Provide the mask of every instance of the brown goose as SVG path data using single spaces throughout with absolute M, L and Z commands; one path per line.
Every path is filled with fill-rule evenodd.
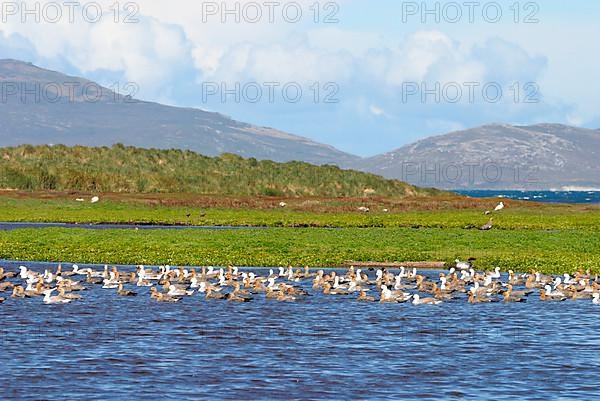
M 364 291 L 365 290 L 361 291 L 359 296 L 357 299 L 357 301 L 362 302 L 374 302 L 375 300 L 376 299 L 372 296 L 367 296 L 366 292 Z
M 508 290 L 503 293 L 503 302 L 507 303 L 510 302 L 525 302 L 526 300 L 527 299 L 522 296 L 515 294 L 517 293 L 514 294 L 510 291 L 512 290 Z
M 4 268 L 2 267 L 0 267 L 0 281 L 11 278 L 15 278 L 17 275 L 17 273 L 15 272 L 6 272 Z
M 484 225 L 479 228 L 479 230 L 483 231 L 487 231 L 492 229 L 493 227 L 493 218 L 489 218 L 491 219 Z
M 543 301 L 564 301 L 567 299 L 564 295 L 554 294 L 548 294 L 546 290 L 542 289 L 541 291 L 540 289 L 540 300 Z
M 0 292 L 3 292 L 10 289 L 14 287 L 14 286 L 12 283 L 8 282 L 0 282 Z
M 61 287 L 57 290 L 59 291 L 59 295 L 58 296 L 64 299 L 72 301 L 77 300 L 81 300 L 82 298 L 82 296 L 77 294 L 67 293 L 65 289 L 66 288 Z
M 249 302 L 253 299 L 252 298 L 245 296 L 241 296 L 243 295 L 239 290 L 239 283 L 234 283 L 237 284 L 237 288 L 232 292 L 227 295 L 227 300 L 231 302 L 235 302 L 242 303 Z
M 127 297 L 136 296 L 137 294 L 136 292 L 129 290 L 125 290 L 122 283 L 119 283 L 119 285 L 117 291 L 117 295 L 119 296 L 123 296 Z
M 221 293 L 215 291 L 214 292 L 212 288 L 208 287 L 206 291 L 205 299 L 211 299 L 220 300 L 225 299 L 225 295 Z

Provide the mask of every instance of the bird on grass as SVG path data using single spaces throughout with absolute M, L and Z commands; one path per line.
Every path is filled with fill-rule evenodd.
M 502 202 L 501 202 L 494 208 L 493 212 L 498 212 L 504 209 L 505 208 L 505 204 Z M 489 210 L 484 213 L 485 215 L 489 215 L 492 214 L 492 211 L 489 211 Z
M 482 231 L 488 231 L 492 229 L 493 225 L 493 218 L 489 218 L 491 219 L 484 225 L 479 228 Z

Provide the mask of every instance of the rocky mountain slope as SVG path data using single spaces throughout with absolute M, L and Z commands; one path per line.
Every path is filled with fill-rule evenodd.
M 98 146 L 119 143 L 141 147 L 189 149 L 209 156 L 232 153 L 247 157 L 272 160 L 281 162 L 299 160 L 317 164 L 338 163 L 346 164 L 359 158 L 329 146 L 298 136 L 273 129 L 236 121 L 223 115 L 198 109 L 171 107 L 155 103 L 133 100 L 87 80 L 40 68 L 28 63 L 14 60 L 0 60 L 0 85 L 2 89 L 0 108 L 0 146 L 10 146 L 22 144 L 56 144 Z
M 397 178 L 416 185 L 444 188 L 519 189 L 559 189 L 567 187 L 600 188 L 600 130 L 584 129 L 555 124 L 541 124 L 530 126 L 489 125 L 428 138 L 385 154 L 365 159 L 357 163 L 354 167 L 390 178 Z

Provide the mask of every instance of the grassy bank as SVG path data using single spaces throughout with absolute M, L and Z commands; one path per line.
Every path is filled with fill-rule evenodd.
M 483 232 L 475 229 L 489 219 L 482 211 L 493 209 L 498 199 L 472 199 L 455 196 L 384 198 L 332 198 L 220 197 L 191 194 L 101 194 L 101 202 L 94 204 L 89 203 L 90 194 L 50 192 L 34 193 L 9 191 L 0 195 L 0 221 L 31 222 L 170 224 L 221 226 L 263 226 L 269 229 L 152 231 L 117 230 L 97 231 L 76 229 L 27 229 L 0 232 L 0 258 L 21 260 L 66 261 L 108 264 L 138 264 L 280 266 L 284 265 L 339 266 L 349 261 L 397 262 L 420 261 L 438 261 L 451 262 L 455 259 L 477 258 L 477 268 L 488 269 L 498 266 L 506 270 L 527 271 L 534 269 L 550 273 L 560 273 L 589 268 L 600 271 L 600 207 L 592 205 L 549 205 L 504 200 L 508 208 L 494 215 L 494 230 Z M 371 213 L 359 213 L 358 206 L 369 206 Z M 87 202 L 75 202 L 76 197 L 84 197 Z M 288 203 L 285 208 L 278 207 L 281 201 Z
M 75 202 L 75 195 L 44 199 L 17 196 L 13 193 L 0 197 L 0 221 L 25 222 L 110 223 L 229 226 L 302 227 L 317 227 L 462 228 L 469 226 L 479 226 L 489 221 L 482 211 L 492 209 L 498 200 L 482 200 L 459 198 L 418 198 L 402 200 L 370 199 L 284 199 L 289 205 L 285 208 L 278 207 L 281 198 L 188 198 L 184 195 L 158 198 L 126 197 L 119 195 L 102 196 L 102 201 L 97 204 Z M 578 206 L 529 204 L 522 202 L 507 201 L 508 208 L 495 215 L 495 230 L 558 230 L 591 229 L 600 227 L 600 207 L 587 205 Z M 371 212 L 366 214 L 358 211 L 358 206 L 370 206 Z
M 281 266 L 286 265 L 339 266 L 348 261 L 452 261 L 456 258 L 476 257 L 478 269 L 491 269 L 496 266 L 517 271 L 527 271 L 534 269 L 550 273 L 572 272 L 578 269 L 591 268 L 600 271 L 600 229 L 569 230 L 560 232 L 541 230 L 499 230 L 487 232 L 448 228 L 444 229 L 434 228 L 421 229 L 395 228 L 294 229 L 288 228 L 234 230 L 212 230 L 152 231 L 116 230 L 96 231 L 80 229 L 28 229 L 0 232 L 0 258 L 21 260 L 70 261 L 93 263 L 124 264 L 219 265 L 234 264 L 240 266 Z
M 367 195 L 389 196 L 430 195 L 442 193 L 436 190 L 418 188 L 397 180 L 388 180 L 376 175 L 350 170 L 343 170 L 335 166 L 317 166 L 301 162 L 280 163 L 247 159 L 231 154 L 225 154 L 219 157 L 207 157 L 190 151 L 146 149 L 116 145 L 110 147 L 56 146 L 24 146 L 0 149 L 0 188 L 45 191 L 81 191 L 135 193 L 193 193 L 200 194 L 290 196 L 360 196 Z

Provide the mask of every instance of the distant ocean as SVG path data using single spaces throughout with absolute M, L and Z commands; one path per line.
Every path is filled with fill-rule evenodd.
M 600 204 L 600 191 L 530 191 L 508 190 L 456 190 L 455 192 L 472 197 L 483 198 L 492 198 L 494 197 L 529 201 L 555 203 Z

